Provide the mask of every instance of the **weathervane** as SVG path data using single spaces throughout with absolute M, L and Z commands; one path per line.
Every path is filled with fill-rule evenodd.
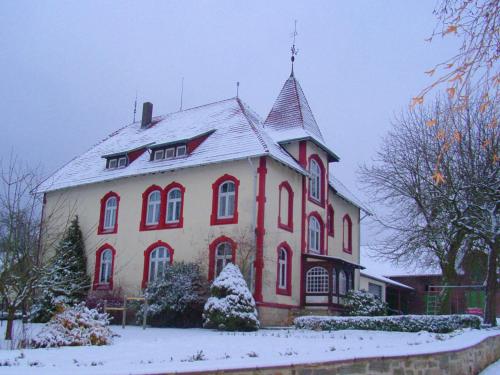
M 294 71 L 293 72 L 295 57 L 298 54 L 299 50 L 295 47 L 296 37 L 298 35 L 297 30 L 297 20 L 295 20 L 294 23 L 294 31 L 292 35 L 293 37 L 293 44 L 291 48 L 291 54 L 292 70 L 291 74 L 293 75 Z

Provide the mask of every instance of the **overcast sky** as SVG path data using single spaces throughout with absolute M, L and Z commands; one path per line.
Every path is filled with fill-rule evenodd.
M 435 26 L 433 11 L 435 1 L 273 1 L 134 1 L 0 1 L 0 111 L 2 118 L 0 145 L 0 158 L 6 158 L 12 150 L 25 160 L 42 163 L 45 173 L 50 173 L 116 129 L 132 121 L 134 97 L 137 89 L 139 102 L 153 101 L 155 115 L 179 110 L 181 78 L 184 77 L 184 109 L 235 96 L 236 82 L 240 81 L 240 97 L 262 116 L 266 116 L 290 71 L 290 50 L 294 19 L 298 20 L 297 55 L 295 71 L 326 141 L 342 160 L 334 165 L 335 175 L 363 200 L 371 202 L 361 191 L 357 171 L 359 164 L 369 163 L 390 125 L 390 121 L 429 80 L 423 72 L 453 53 L 452 45 L 448 41 L 424 42 Z M 364 236 L 363 243 L 369 243 L 370 237 Z

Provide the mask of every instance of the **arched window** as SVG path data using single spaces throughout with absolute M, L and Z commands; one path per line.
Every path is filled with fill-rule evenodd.
M 321 226 L 319 221 L 314 215 L 309 217 L 308 235 L 309 239 L 309 252 L 319 254 L 321 251 Z
M 277 250 L 277 256 L 276 293 L 282 295 L 291 295 L 291 290 L 292 286 L 291 284 L 292 262 L 292 257 L 293 253 L 291 248 L 286 241 L 278 245 Z
M 328 205 L 327 216 L 327 231 L 329 236 L 334 236 L 334 211 L 332 206 L 330 205 Z
M 283 181 L 279 186 L 279 205 L 278 226 L 279 228 L 290 231 L 293 231 L 293 197 L 294 193 L 290 185 L 287 181 Z
M 167 265 L 173 263 L 173 256 L 174 250 L 166 243 L 162 241 L 158 241 L 148 247 L 144 252 L 144 267 L 143 276 L 142 287 L 145 288 L 149 282 L 152 282 L 159 279 L 163 276 L 165 269 Z
M 94 276 L 93 289 L 96 290 L 113 290 L 113 278 L 114 260 L 116 251 L 112 246 L 108 244 L 103 244 L 96 252 L 96 256 Z
M 287 253 L 285 249 L 281 248 L 279 251 L 278 262 L 278 285 L 280 289 L 286 289 L 287 285 Z
M 347 293 L 347 278 L 345 273 L 342 269 L 339 273 L 339 294 L 342 295 L 346 295 Z
M 146 219 L 146 225 L 154 225 L 159 224 L 160 217 L 161 197 L 161 192 L 156 190 L 148 194 L 147 208 Z
M 332 268 L 332 294 L 336 294 L 337 292 L 337 273 L 335 268 Z
M 309 186 L 311 199 L 312 198 L 316 200 L 320 202 L 321 196 L 321 170 L 316 160 L 311 159 L 309 168 L 310 178 L 310 182 Z
M 220 273 L 228 263 L 235 263 L 235 257 L 236 243 L 230 238 L 225 236 L 221 236 L 212 242 L 209 247 L 209 280 L 212 280 L 220 274 Z
M 170 256 L 169 252 L 167 248 L 163 246 L 159 246 L 154 249 L 150 254 L 149 259 L 149 282 L 151 282 L 160 279 L 163 275 L 165 268 L 170 262 Z
M 223 182 L 219 188 L 218 217 L 219 219 L 232 218 L 234 214 L 235 202 L 235 185 L 232 181 Z
M 322 267 L 318 266 L 312 268 L 307 271 L 306 276 L 306 293 L 328 293 L 328 271 Z
M 346 214 L 343 219 L 343 251 L 347 253 L 352 253 L 352 222 L 348 214 Z
M 218 245 L 216 249 L 215 258 L 215 277 L 217 277 L 227 264 L 232 262 L 233 256 L 232 248 L 230 243 L 224 242 Z
M 101 200 L 101 209 L 98 230 L 98 234 L 108 234 L 117 232 L 118 223 L 117 219 L 118 215 L 119 195 L 113 192 L 108 192 Z
M 179 222 L 180 218 L 182 199 L 181 195 L 181 191 L 178 187 L 170 190 L 167 194 L 167 223 L 174 223 Z
M 234 177 L 226 174 L 217 180 L 212 184 L 213 194 L 211 222 L 211 225 L 228 224 L 233 224 L 237 223 L 238 217 L 237 204 L 238 206 L 238 191 L 239 181 Z
M 111 280 L 112 266 L 112 251 L 109 249 L 105 249 L 101 254 L 100 272 L 99 281 L 100 284 L 109 284 L 110 280 Z

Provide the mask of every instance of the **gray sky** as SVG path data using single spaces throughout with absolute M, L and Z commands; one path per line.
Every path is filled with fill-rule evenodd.
M 0 158 L 6 158 L 12 150 L 24 159 L 42 164 L 46 173 L 51 172 L 114 130 L 131 122 L 136 89 L 139 102 L 153 101 L 155 115 L 179 110 L 181 76 L 185 77 L 184 108 L 203 104 L 235 96 L 236 81 L 240 81 L 240 97 L 262 116 L 266 116 L 290 71 L 290 48 L 294 20 L 298 19 L 296 74 L 327 142 L 342 160 L 334 166 L 336 175 L 362 199 L 370 202 L 360 191 L 356 173 L 359 165 L 371 160 L 394 115 L 408 105 L 410 98 L 430 82 L 423 72 L 453 53 L 452 44 L 438 40 L 430 44 L 424 41 L 434 29 L 435 19 L 432 13 L 436 1 L 264 1 L 239 2 L 231 1 L 120 1 L 4 1 L 0 2 L 0 112 L 2 116 L 0 147 Z

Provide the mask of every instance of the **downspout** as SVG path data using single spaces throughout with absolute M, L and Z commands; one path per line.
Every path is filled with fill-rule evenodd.
M 255 291 L 255 268 L 254 264 L 256 259 L 257 243 L 256 222 L 257 200 L 257 183 L 258 175 L 257 170 L 254 165 L 250 157 L 248 157 L 247 160 L 250 166 L 253 176 L 253 193 L 252 197 L 253 201 L 252 209 L 251 232 L 253 235 L 253 251 L 254 249 L 253 257 L 253 261 L 251 265 L 252 269 L 251 274 L 252 276 L 250 282 L 250 287 L 253 295 Z

